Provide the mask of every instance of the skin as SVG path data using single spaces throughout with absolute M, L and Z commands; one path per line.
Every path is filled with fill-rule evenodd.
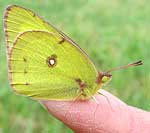
M 93 100 L 79 101 L 69 102 L 47 101 L 41 101 L 45 108 L 46 107 L 49 112 L 49 113 L 53 115 L 64 123 L 70 128 L 77 133 L 149 133 L 150 131 L 150 112 L 147 112 L 143 110 L 133 107 L 130 106 L 126 104 L 111 94 L 101 89 L 100 93 L 104 94 L 102 95 L 97 95 L 93 96 L 96 98 L 97 103 Z

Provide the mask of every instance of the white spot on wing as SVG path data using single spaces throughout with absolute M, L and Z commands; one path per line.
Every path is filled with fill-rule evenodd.
M 55 64 L 55 60 L 54 59 L 50 59 L 49 62 L 49 64 L 53 66 Z

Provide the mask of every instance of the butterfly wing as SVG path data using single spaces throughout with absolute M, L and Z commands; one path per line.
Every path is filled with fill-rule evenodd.
M 78 78 L 86 84 L 86 89 L 89 95 L 95 93 L 94 89 L 96 86 L 96 82 L 97 72 L 95 68 L 88 58 L 77 46 L 72 44 L 67 40 L 56 34 L 54 34 L 44 31 L 28 31 L 21 34 L 18 37 L 13 46 L 10 52 L 9 59 L 9 73 L 11 81 L 11 84 L 14 90 L 18 93 L 26 95 L 34 98 L 41 99 L 65 100 L 72 100 L 76 98 L 80 93 L 80 87 L 77 81 Z
M 84 52 L 77 46 L 75 42 L 68 37 L 63 33 L 50 24 L 46 22 L 33 12 L 28 9 L 14 5 L 7 7 L 5 14 L 4 20 L 6 40 L 7 44 L 7 48 L 9 64 L 9 75 L 11 82 L 11 84 L 16 92 L 29 96 L 40 99 L 57 99 L 55 100 L 64 99 L 62 100 L 72 99 L 78 96 L 80 88 L 78 83 L 74 80 L 79 79 L 83 81 L 87 84 L 87 88 L 93 89 L 90 93 L 94 90 L 97 72 L 94 66 L 90 60 Z M 57 65 L 53 67 L 50 67 L 47 60 L 51 58 L 57 59 Z M 51 61 L 54 63 L 55 59 Z M 51 56 L 55 56 L 52 58 Z

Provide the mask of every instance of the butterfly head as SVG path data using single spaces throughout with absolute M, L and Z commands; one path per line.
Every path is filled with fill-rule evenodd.
M 97 81 L 96 80 L 97 84 L 104 84 L 111 80 L 112 76 L 111 74 L 106 72 L 107 73 L 103 72 L 99 72 L 98 74 Z

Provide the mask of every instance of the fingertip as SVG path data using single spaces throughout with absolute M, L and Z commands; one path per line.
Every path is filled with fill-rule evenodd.
M 98 105 L 93 99 L 82 101 L 57 101 L 41 101 L 42 103 L 47 109 L 50 113 L 63 122 L 75 131 L 84 131 L 84 132 L 95 129 L 95 126 L 97 126 L 97 129 L 95 130 L 100 130 L 102 129 L 101 125 L 103 125 L 103 128 L 115 126 L 114 119 L 120 119 L 118 115 L 119 111 L 122 111 L 121 115 L 123 115 L 122 114 L 126 108 L 126 104 L 125 104 L 117 98 L 106 91 L 102 90 L 99 92 L 103 94 L 104 95 L 96 95 L 94 96 L 98 102 Z M 110 102 L 109 104 L 106 98 L 107 97 Z M 124 120 L 125 113 L 124 116 L 121 116 Z M 114 113 L 113 110 L 111 108 L 111 105 L 114 110 Z M 106 97 L 102 96 L 105 95 Z

